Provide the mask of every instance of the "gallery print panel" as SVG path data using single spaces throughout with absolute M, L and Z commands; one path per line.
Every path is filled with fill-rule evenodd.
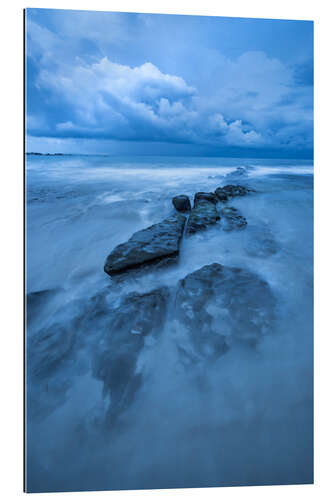
M 25 10 L 25 376 L 25 489 L 29 492 L 44 492 L 296 484 L 313 483 L 313 22 L 301 21 L 37 9 Z

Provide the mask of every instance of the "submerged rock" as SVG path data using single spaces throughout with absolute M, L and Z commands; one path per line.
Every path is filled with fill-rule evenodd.
M 223 230 L 226 231 L 230 231 L 236 229 L 243 229 L 246 227 L 247 223 L 246 219 L 240 213 L 236 208 L 232 207 L 225 207 L 222 211 L 222 222 Z
M 49 377 L 58 367 L 72 352 L 76 337 L 76 331 L 71 321 L 68 325 L 64 324 L 56 323 L 46 328 L 42 328 L 29 338 L 27 346 L 28 358 L 28 370 L 32 377 L 41 378 Z
M 133 292 L 128 294 L 121 300 L 120 305 L 110 312 L 110 321 L 95 349 L 93 360 L 93 375 L 104 383 L 104 394 L 110 394 L 110 413 L 115 416 L 127 408 L 132 401 L 141 384 L 142 375 L 137 368 L 138 357 L 145 344 L 145 339 L 148 335 L 155 336 L 160 332 L 165 318 L 168 294 L 166 286 L 143 294 Z
M 35 418 L 42 418 L 47 415 L 66 402 L 68 395 L 68 391 L 73 384 L 76 376 L 88 370 L 90 366 L 82 364 L 81 350 L 84 346 L 85 332 L 82 328 L 84 320 L 90 313 L 86 299 L 70 299 L 62 290 L 47 290 L 38 292 L 34 292 L 27 297 L 27 317 L 32 313 L 29 309 L 33 304 L 33 319 L 27 321 L 26 344 L 27 356 L 26 365 L 29 382 L 27 389 L 27 402 L 29 415 Z M 98 329 L 95 322 L 93 326 L 94 331 Z
M 234 185 L 230 184 L 223 187 L 218 187 L 215 191 L 216 196 L 222 201 L 227 201 L 228 198 L 232 198 L 238 196 L 244 196 L 251 191 L 250 189 L 244 186 L 238 185 Z
M 234 170 L 225 176 L 229 179 L 232 180 L 247 177 L 250 171 L 254 170 L 254 167 L 249 165 L 245 165 L 247 166 L 242 166 L 238 167 Z
M 166 302 L 169 292 L 167 287 L 163 287 L 141 294 L 134 292 L 127 294 L 123 299 L 116 312 L 113 322 L 113 326 L 117 332 L 126 330 L 125 334 L 130 333 L 134 335 L 139 335 L 143 337 L 149 334 L 156 333 L 157 329 L 162 325 L 166 310 Z
M 275 254 L 279 251 L 279 246 L 270 228 L 265 225 L 260 226 L 255 226 L 249 227 L 249 241 L 248 241 L 245 249 L 248 255 L 252 257 L 266 258 L 271 256 Z
M 196 194 L 194 200 L 194 207 L 191 212 L 188 221 L 186 233 L 188 234 L 192 234 L 198 231 L 206 229 L 210 226 L 215 224 L 220 218 L 216 208 L 217 200 L 218 202 L 216 195 L 213 193 L 206 193 L 200 192 Z
M 190 211 L 191 209 L 191 203 L 189 197 L 185 195 L 179 195 L 172 198 L 172 202 L 176 210 L 183 212 Z
M 248 167 L 240 166 L 242 167 L 237 167 L 235 173 L 237 175 L 242 176 L 247 175 L 249 167 Z
M 272 328 L 275 302 L 268 284 L 255 274 L 247 270 L 225 266 L 215 263 L 206 266 L 188 275 L 179 282 L 175 303 L 176 317 L 187 329 L 187 343 L 183 342 L 181 346 L 182 351 L 194 352 L 200 357 L 216 358 L 226 352 L 233 342 L 241 340 L 254 345 L 262 335 L 266 333 Z
M 41 312 L 57 294 L 61 289 L 55 288 L 53 289 L 48 289 L 31 292 L 26 295 L 26 312 L 27 324 L 30 326 L 33 321 L 37 321 L 38 317 Z
M 42 311 L 43 314 L 37 316 L 34 322 L 28 323 L 26 339 L 27 345 L 27 368 L 29 375 L 35 380 L 50 379 L 55 375 L 60 366 L 63 371 L 65 366 L 70 364 L 76 357 L 80 348 L 82 347 L 81 334 L 83 321 L 89 312 L 87 299 L 69 299 L 66 295 L 62 295 L 62 300 L 59 296 L 56 303 L 47 303 Z M 34 299 L 38 299 L 35 294 Z
M 177 258 L 179 251 L 181 238 L 183 233 L 186 220 L 184 216 L 177 214 L 147 228 L 137 232 L 125 243 L 120 244 L 110 253 L 105 262 L 104 271 L 111 276 L 116 275 L 129 269 L 136 268 L 144 264 L 151 263 L 157 263 L 164 259 Z

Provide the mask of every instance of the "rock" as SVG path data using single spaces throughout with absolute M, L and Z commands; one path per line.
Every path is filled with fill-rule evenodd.
M 177 258 L 179 251 L 181 238 L 183 233 L 186 220 L 184 216 L 177 214 L 166 219 L 143 230 L 137 232 L 125 243 L 120 244 L 110 253 L 105 262 L 104 271 L 111 276 L 121 273 L 129 269 L 137 268 L 143 264 L 157 263 L 164 259 Z
M 237 185 L 227 185 L 223 187 L 223 190 L 227 193 L 228 197 L 242 196 L 246 195 L 249 191 L 245 186 Z
M 126 409 L 133 400 L 136 392 L 141 385 L 142 375 L 137 366 L 138 357 L 145 344 L 145 339 L 148 335 L 155 336 L 161 331 L 166 313 L 167 301 L 169 293 L 166 286 L 143 294 L 132 292 L 125 296 L 120 303 L 110 314 L 110 323 L 96 346 L 93 356 L 93 375 L 104 383 L 104 394 L 110 394 L 110 414 L 115 416 Z
M 191 203 L 189 197 L 185 195 L 179 195 L 172 198 L 172 202 L 176 210 L 183 212 L 190 211 L 191 209 Z
M 231 198 L 237 196 L 243 196 L 251 191 L 253 191 L 248 188 L 244 186 L 238 185 L 232 185 L 230 184 L 223 187 L 218 187 L 215 191 L 216 196 L 222 201 L 227 201 L 228 198 Z
M 246 165 L 248 166 L 244 166 L 238 167 L 234 170 L 225 176 L 229 179 L 232 180 L 237 179 L 240 177 L 242 178 L 247 177 L 250 171 L 254 170 L 254 167 L 252 166 Z
M 33 378 L 45 378 L 50 376 L 57 369 L 59 365 L 71 355 L 74 345 L 76 337 L 76 330 L 71 322 L 67 325 L 55 323 L 46 328 L 42 328 L 29 338 L 28 343 L 28 358 L 27 365 L 29 372 Z
M 198 192 L 195 194 L 194 201 L 194 207 L 196 207 L 200 202 L 205 201 L 210 202 L 216 204 L 218 200 L 215 193 Z
M 236 229 L 243 229 L 246 227 L 247 223 L 246 219 L 244 218 L 236 208 L 232 207 L 225 207 L 222 211 L 222 226 L 224 231 L 230 231 Z
M 166 302 L 169 292 L 167 287 L 162 287 L 143 294 L 135 292 L 130 293 L 123 298 L 121 304 L 117 310 L 115 319 L 113 325 L 117 332 L 122 331 L 125 326 L 126 334 L 130 333 L 134 335 L 139 335 L 143 337 L 149 334 L 156 333 L 156 330 L 162 325 L 166 309 Z
M 247 167 L 237 167 L 235 173 L 240 176 L 248 175 L 247 174 Z
M 191 212 L 188 221 L 186 233 L 188 234 L 192 234 L 198 231 L 206 229 L 210 226 L 215 224 L 220 218 L 216 208 L 217 200 L 217 196 L 213 193 L 203 193 L 199 192 L 201 193 L 196 193 L 194 201 L 194 207 Z
M 182 341 L 182 351 L 194 352 L 200 358 L 217 358 L 227 351 L 234 342 L 243 341 L 252 345 L 256 344 L 260 337 L 271 329 L 273 325 L 275 300 L 267 283 L 255 274 L 247 270 L 225 266 L 216 263 L 206 266 L 188 275 L 180 281 L 178 286 L 175 305 L 175 317 L 187 328 L 187 343 Z
M 27 323 L 30 327 L 32 323 L 38 321 L 38 317 L 41 312 L 51 301 L 56 295 L 60 289 L 57 288 L 53 289 L 48 289 L 31 292 L 26 295 L 26 310 Z
M 27 388 L 27 404 L 29 408 L 29 415 L 38 418 L 44 417 L 66 402 L 70 389 L 79 370 L 82 374 L 82 366 L 78 360 L 80 356 L 80 351 L 84 344 L 86 336 L 82 328 L 83 321 L 89 313 L 86 298 L 72 300 L 60 289 L 46 290 L 30 293 L 27 300 L 27 315 L 32 314 L 33 318 L 28 320 L 26 340 L 27 356 L 26 364 L 29 381 Z M 91 329 L 95 333 L 98 328 L 95 321 Z M 33 308 L 29 314 L 29 309 L 33 304 Z M 37 312 L 33 311 L 37 306 Z M 90 366 L 86 366 L 87 371 Z
M 225 192 L 223 188 L 219 187 L 218 187 L 215 192 L 219 200 L 223 202 L 227 202 L 228 200 L 228 196 L 226 192 Z

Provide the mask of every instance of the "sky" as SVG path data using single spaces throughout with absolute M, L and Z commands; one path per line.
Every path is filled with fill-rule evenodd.
M 38 9 L 26 9 L 26 151 L 95 154 L 281 157 L 285 158 L 312 158 L 313 150 L 313 22 L 297 21 L 169 15 Z

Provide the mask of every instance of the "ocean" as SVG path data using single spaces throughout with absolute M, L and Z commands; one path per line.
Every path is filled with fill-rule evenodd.
M 27 301 L 26 356 L 27 427 L 26 438 L 27 489 L 32 492 L 86 490 L 195 487 L 311 483 L 313 479 L 313 162 L 308 160 L 212 158 L 84 156 L 80 155 L 43 156 L 26 155 L 26 287 Z M 131 386 L 131 397 L 121 404 L 102 378 L 111 361 L 102 349 L 109 335 L 117 338 L 117 330 L 110 331 L 110 319 L 114 310 L 129 293 L 145 293 L 163 286 L 173 290 L 184 276 L 212 263 L 246 270 L 267 283 L 274 300 L 274 319 L 255 345 L 239 342 L 216 359 L 208 361 L 199 356 L 193 362 L 181 356 L 183 351 L 191 352 L 190 335 L 174 317 L 171 309 L 155 335 L 146 342 L 135 360 L 135 384 Z M 103 272 L 104 260 L 115 246 L 128 240 L 133 233 L 158 222 L 175 213 L 171 200 L 174 195 L 183 194 L 193 197 L 199 191 L 210 192 L 225 184 L 241 184 L 255 190 L 248 195 L 234 198 L 231 203 L 247 220 L 247 227 L 240 231 L 223 231 L 223 221 L 207 230 L 183 238 L 178 265 L 131 274 L 119 283 Z M 224 321 L 221 311 L 211 309 L 210 315 L 223 329 Z M 270 307 L 263 295 L 257 308 L 259 317 Z M 251 285 L 242 300 L 245 310 L 251 294 Z M 127 343 L 118 347 L 126 354 Z

